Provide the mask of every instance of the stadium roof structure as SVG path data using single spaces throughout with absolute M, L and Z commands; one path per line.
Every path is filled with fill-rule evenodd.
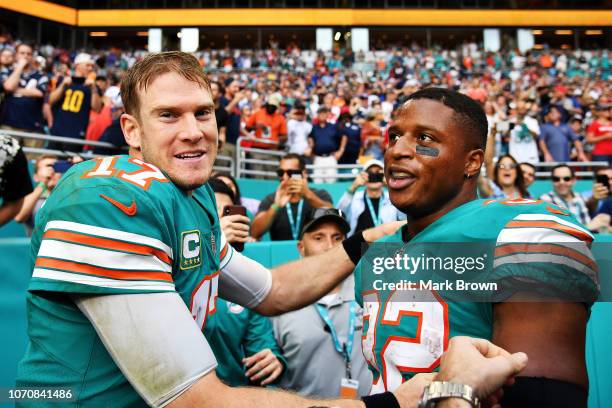
M 249 26 L 253 27 L 274 26 L 345 26 L 349 27 L 386 26 L 399 26 L 458 27 L 462 26 L 483 27 L 543 27 L 548 26 L 587 27 L 609 27 L 612 23 L 612 10 L 526 10 L 472 9 L 380 9 L 312 8 L 215 8 L 155 9 L 78 9 L 40 0 L 0 0 L 0 7 L 15 12 L 76 27 L 137 27 L 192 26 Z

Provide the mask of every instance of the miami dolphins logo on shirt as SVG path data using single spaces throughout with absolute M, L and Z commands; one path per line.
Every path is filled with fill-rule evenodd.
M 182 270 L 194 268 L 200 266 L 202 261 L 201 250 L 201 238 L 199 230 L 183 231 L 181 237 L 181 248 L 180 267 Z

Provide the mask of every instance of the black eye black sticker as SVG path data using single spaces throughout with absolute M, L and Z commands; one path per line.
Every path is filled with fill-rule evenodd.
M 417 144 L 416 149 L 416 153 L 422 155 L 434 157 L 437 157 L 439 154 L 439 150 L 435 148 L 422 146 Z

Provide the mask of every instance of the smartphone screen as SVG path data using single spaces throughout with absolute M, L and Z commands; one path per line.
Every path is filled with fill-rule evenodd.
M 596 175 L 596 182 L 605 185 L 608 189 L 610 192 L 610 187 L 609 178 L 604 174 L 599 174 L 601 175 Z

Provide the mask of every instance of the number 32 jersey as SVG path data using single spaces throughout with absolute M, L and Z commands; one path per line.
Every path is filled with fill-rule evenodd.
M 433 371 L 438 368 L 441 354 L 447 349 L 449 337 L 468 336 L 491 339 L 493 323 L 493 303 L 503 301 L 519 291 L 537 291 L 539 295 L 580 294 L 580 301 L 590 306 L 599 294 L 598 271 L 589 247 L 594 237 L 566 211 L 538 200 L 502 200 L 475 200 L 456 208 L 430 225 L 406 243 L 403 238 L 403 229 L 392 236 L 386 237 L 371 246 L 355 269 L 356 298 L 364 309 L 364 324 L 362 342 L 363 353 L 373 374 L 372 393 L 392 391 L 416 373 Z M 458 287 L 457 282 L 460 278 L 464 282 L 488 284 L 497 283 L 496 300 L 485 298 L 486 290 L 471 290 Z M 452 270 L 446 275 L 435 273 L 424 267 L 426 260 L 440 260 L 439 267 L 446 261 Z M 384 262 L 386 258 L 394 259 L 399 253 L 420 262 L 418 269 L 412 264 Z M 413 283 L 402 286 L 382 286 L 389 281 L 400 282 L 399 277 Z M 468 262 L 465 255 L 482 253 L 482 259 Z M 473 266 L 474 272 L 464 272 L 468 265 Z M 407 272 L 411 265 L 414 273 Z
M 93 295 L 168 292 L 177 291 L 202 329 L 214 319 L 220 264 L 229 248 L 222 240 L 213 191 L 206 185 L 189 195 L 173 184 L 157 167 L 126 156 L 114 156 L 75 165 L 66 173 L 37 216 L 35 232 L 31 244 L 31 268 L 33 272 L 27 295 L 27 310 L 29 342 L 26 353 L 18 368 L 18 386 L 70 388 L 79 403 L 106 406 L 120 406 L 145 405 L 109 355 L 91 324 L 70 299 L 71 294 Z M 138 344 L 133 351 L 138 354 Z

